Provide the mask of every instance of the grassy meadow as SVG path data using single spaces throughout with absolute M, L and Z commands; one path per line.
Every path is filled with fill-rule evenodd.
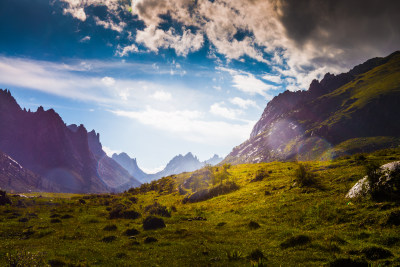
M 344 197 L 349 189 L 365 174 L 364 165 L 370 162 L 384 163 L 400 159 L 400 149 L 390 149 L 367 154 L 347 156 L 328 161 L 301 162 L 311 180 L 306 183 L 298 180 L 299 162 L 279 162 L 211 167 L 192 173 L 186 173 L 169 177 L 121 194 L 89 195 L 33 193 L 22 196 L 9 194 L 12 204 L 0 206 L 0 266 L 239 266 L 349 266 L 400 266 L 400 208 L 397 202 L 379 202 L 368 199 L 349 200 Z M 154 230 L 145 230 L 143 222 L 150 215 L 161 218 L 166 225 Z M 195 191 L 213 192 L 209 188 L 218 188 L 216 196 L 201 201 L 188 197 Z M 224 192 L 224 185 L 234 184 L 236 189 Z

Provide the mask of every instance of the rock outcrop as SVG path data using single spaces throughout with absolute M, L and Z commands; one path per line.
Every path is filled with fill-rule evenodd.
M 254 127 L 248 140 L 233 149 L 223 162 L 234 164 L 292 160 L 310 160 L 330 158 L 338 155 L 352 152 L 342 145 L 340 152 L 334 148 L 347 140 L 355 138 L 366 138 L 375 137 L 400 138 L 400 119 L 397 115 L 400 111 L 400 87 L 400 52 L 396 52 L 385 58 L 375 58 L 355 67 L 348 72 L 337 75 L 327 73 L 321 81 L 314 80 L 307 91 L 300 91 L 294 92 L 286 91 L 273 98 L 267 105 L 260 119 Z M 361 146 L 357 152 L 368 152 Z

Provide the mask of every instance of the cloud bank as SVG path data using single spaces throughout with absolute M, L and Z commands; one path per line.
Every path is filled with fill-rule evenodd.
M 400 48 L 400 17 L 397 13 L 400 9 L 400 1 L 392 0 L 327 0 L 323 1 L 313 0 L 217 0 L 213 1 L 205 0 L 134 0 L 130 1 L 112 0 L 88 0 L 84 1 L 70 0 L 62 0 L 66 5 L 63 11 L 84 22 L 89 16 L 85 9 L 90 6 L 105 6 L 110 14 L 107 20 L 95 18 L 98 25 L 120 32 L 131 30 L 133 43 L 125 47 L 119 47 L 116 55 L 125 56 L 133 52 L 138 52 L 137 45 L 142 45 L 155 54 L 161 49 L 174 49 L 178 56 L 186 56 L 201 49 L 206 43 L 210 43 L 210 50 L 223 56 L 228 60 L 242 60 L 246 57 L 267 65 L 278 75 L 295 79 L 293 83 L 286 88 L 293 90 L 307 88 L 313 78 L 320 78 L 328 71 L 338 73 L 374 56 L 384 56 Z M 143 29 L 126 29 L 126 23 L 120 15 L 124 12 L 130 12 L 133 19 L 142 21 L 145 25 Z M 271 82 L 279 82 L 278 78 L 272 78 Z

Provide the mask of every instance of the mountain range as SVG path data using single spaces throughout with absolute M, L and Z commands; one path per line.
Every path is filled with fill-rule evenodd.
M 143 183 L 147 183 L 154 180 L 171 175 L 186 172 L 191 172 L 201 168 L 208 164 L 212 165 L 216 165 L 224 159 L 216 155 L 208 160 L 202 162 L 195 156 L 190 152 L 185 155 L 178 155 L 171 159 L 163 170 L 153 174 L 148 174 L 141 170 L 138 166 L 137 162 L 135 158 L 131 158 L 125 153 L 116 154 L 116 153 L 112 155 L 112 159 L 113 159 L 126 169 L 130 174 L 138 179 Z
M 216 164 L 223 160 L 216 155 L 205 162 L 201 162 L 190 153 L 174 157 L 167 165 L 164 170 L 154 174 L 147 174 L 139 168 L 135 159 L 131 159 L 126 153 L 116 154 L 111 158 L 104 152 L 100 139 L 100 134 L 93 130 L 88 132 L 83 125 L 66 125 L 58 114 L 52 108 L 46 111 L 40 106 L 35 113 L 21 108 L 9 91 L 0 89 L 0 188 L 19 192 L 36 191 L 83 193 L 120 192 L 139 186 L 143 182 L 149 182 L 168 175 L 197 170 L 207 164 Z
M 248 140 L 233 149 L 223 162 L 236 164 L 293 160 L 314 160 L 334 158 L 338 156 L 360 152 L 367 152 L 383 148 L 396 147 L 400 144 L 400 119 L 398 115 L 400 111 L 400 52 L 396 52 L 384 58 L 373 58 L 355 67 L 348 72 L 337 75 L 327 73 L 321 81 L 314 80 L 307 91 L 286 91 L 273 98 L 267 105 L 260 119 L 254 127 Z
M 8 90 L 0 90 L 0 149 L 3 153 L 26 169 L 26 174 L 31 172 L 35 175 L 28 175 L 25 179 L 21 180 L 18 186 L 9 188 L 17 191 L 21 188 L 31 188 L 36 191 L 69 192 L 74 193 L 107 192 L 120 191 L 131 187 L 140 185 L 140 183 L 118 164 L 106 156 L 99 141 L 99 136 L 94 132 L 88 133 L 83 125 L 67 127 L 59 115 L 52 109 L 45 111 L 41 106 L 34 112 L 22 110 Z M 6 186 L 2 183 L 1 188 Z
M 371 59 L 355 67 L 348 72 L 337 75 L 327 73 L 321 81 L 314 80 L 307 91 L 286 91 L 273 98 L 267 105 L 260 119 L 254 127 L 248 140 L 236 147 L 232 151 L 224 160 L 216 155 L 203 163 L 191 153 L 175 156 L 162 171 L 152 174 L 147 174 L 139 168 L 136 159 L 129 157 L 126 153 L 114 154 L 111 158 L 107 156 L 102 147 L 99 134 L 93 130 L 88 132 L 83 125 L 66 125 L 58 114 L 52 108 L 46 111 L 41 106 L 34 112 L 21 108 L 9 91 L 0 89 L 0 187 L 8 190 L 21 191 L 41 191 L 83 193 L 120 192 L 169 175 L 194 171 L 208 164 L 214 165 L 228 163 L 236 164 L 281 161 L 329 159 L 348 154 L 373 151 L 379 149 L 400 146 L 400 82 L 400 52 L 395 52 L 387 57 Z

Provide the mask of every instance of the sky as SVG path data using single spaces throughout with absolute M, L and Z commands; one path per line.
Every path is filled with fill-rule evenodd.
M 328 72 L 336 74 L 346 71 L 372 57 L 386 56 L 400 48 L 400 1 L 392 0 L 199 0 L 0 0 L 0 88 L 8 88 L 21 106 L 34 111 L 40 106 L 55 109 L 67 124 L 84 124 L 88 131 L 94 129 L 98 132 L 105 151 L 110 155 L 114 152 L 125 152 L 137 160 L 139 167 L 150 173 L 160 170 L 176 155 L 191 152 L 203 161 L 217 154 L 224 157 L 236 146 L 248 139 L 252 128 L 271 99 L 284 91 L 306 90 L 313 79 L 320 79 Z

